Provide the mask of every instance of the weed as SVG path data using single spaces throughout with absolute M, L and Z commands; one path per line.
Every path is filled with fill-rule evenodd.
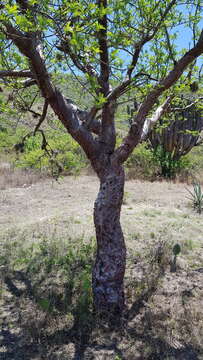
M 128 203 L 129 193 L 125 191 L 124 193 L 123 200 L 123 205 L 127 205 Z
M 190 251 L 192 251 L 194 249 L 195 245 L 194 240 L 190 239 L 188 239 L 184 241 L 183 244 L 186 249 Z
M 153 218 L 157 216 L 157 215 L 161 215 L 161 211 L 154 209 L 146 209 L 143 211 L 143 215 L 148 217 L 152 217 Z
M 136 240 L 140 239 L 141 235 L 139 232 L 134 232 L 136 233 L 132 233 L 131 238 L 132 240 Z

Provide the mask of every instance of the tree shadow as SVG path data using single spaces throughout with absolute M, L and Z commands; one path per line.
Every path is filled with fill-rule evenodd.
M 190 344 L 178 344 L 174 343 L 174 345 L 165 340 L 164 339 L 164 327 L 163 330 L 163 336 L 161 333 L 161 336 L 156 333 L 156 325 L 153 321 L 146 317 L 142 318 L 142 323 L 143 329 L 139 332 L 133 327 L 132 329 L 132 320 L 135 320 L 137 315 L 139 315 L 142 309 L 144 309 L 146 315 L 146 304 L 155 293 L 160 283 L 160 280 L 164 277 L 165 273 L 164 269 L 160 268 L 156 275 L 152 275 L 152 282 L 148 281 L 148 288 L 141 293 L 137 298 L 128 310 L 127 309 L 124 315 L 125 321 L 125 329 L 129 337 L 136 342 L 141 341 L 142 345 L 140 351 L 141 355 L 135 360 L 166 360 L 200 360 L 200 352 L 201 352 L 200 348 L 195 348 Z M 150 353 L 147 356 L 145 351 L 142 351 L 142 348 L 146 349 L 146 348 L 150 349 Z M 187 323 L 190 325 L 190 322 Z
M 89 310 L 84 315 L 81 311 L 80 306 L 80 302 L 78 301 L 73 308 L 72 313 L 74 319 L 72 327 L 68 330 L 64 328 L 55 332 L 49 336 L 39 335 L 39 337 L 35 343 L 21 345 L 23 334 L 26 330 L 26 322 L 24 325 L 25 328 L 18 334 L 12 334 L 10 330 L 6 326 L 6 319 L 3 325 L 0 333 L 2 340 L 0 345 L 4 351 L 2 353 L 5 360 L 10 359 L 14 360 L 19 359 L 23 359 L 27 360 L 40 353 L 41 358 L 46 359 L 47 349 L 49 346 L 53 347 L 73 343 L 75 348 L 75 352 L 73 360 L 80 359 L 84 359 L 84 354 L 87 346 L 89 345 L 91 334 L 93 330 L 95 320 L 91 311 Z M 38 303 L 39 299 L 39 295 L 35 291 L 35 289 L 27 275 L 27 274 L 21 271 L 14 271 L 13 273 L 4 277 L 4 282 L 9 292 L 12 296 L 7 301 L 7 308 L 10 304 L 15 305 L 15 299 L 19 300 L 21 297 L 28 298 L 34 303 Z M 66 307 L 61 300 L 58 294 L 52 291 L 51 296 L 51 303 L 60 314 L 66 314 Z M 65 298 L 68 303 L 70 303 L 72 294 L 68 297 L 67 293 Z M 17 286 L 15 281 L 24 286 Z M 68 285 L 67 284 L 66 293 L 68 289 Z M 40 344 L 43 344 L 43 350 Z
M 129 359 L 138 360 L 162 360 L 166 359 L 175 360 L 200 360 L 198 349 L 194 349 L 191 344 L 184 344 L 181 348 L 177 348 L 175 344 L 170 344 L 164 340 L 164 336 L 156 335 L 152 330 L 148 321 L 144 317 L 141 332 L 132 326 L 133 322 L 156 291 L 160 280 L 164 275 L 163 271 L 159 271 L 153 278 L 152 283 L 148 282 L 148 287 L 143 290 L 135 299 L 130 308 L 125 311 L 123 317 L 115 321 L 100 319 L 96 316 L 90 307 L 81 308 L 80 298 L 74 305 L 72 301 L 73 295 L 71 286 L 66 285 L 66 292 L 70 291 L 69 298 L 67 293 L 65 299 L 71 304 L 73 320 L 70 329 L 65 326 L 56 330 L 51 334 L 40 333 L 37 339 L 28 341 L 26 344 L 22 341 L 28 324 L 24 322 L 20 332 L 16 334 L 2 324 L 1 339 L 2 337 L 1 345 L 4 350 L 1 354 L 3 360 L 27 360 L 40 354 L 41 359 L 57 360 L 58 358 L 54 349 L 72 344 L 73 348 L 70 358 L 72 360 L 96 359 L 98 354 L 105 352 L 112 354 L 112 360 L 117 355 L 119 359 L 128 360 L 125 347 L 120 348 L 120 341 L 128 339 L 128 343 L 138 343 L 139 356 Z M 21 271 L 17 271 L 5 276 L 4 281 L 12 297 L 8 300 L 7 304 L 17 301 L 22 298 L 27 298 L 33 303 L 38 304 L 39 296 L 35 290 L 35 286 L 29 278 L 27 274 Z M 61 316 L 66 316 L 67 309 L 59 295 L 52 291 L 51 297 L 53 306 Z M 99 326 L 102 333 L 106 333 L 107 339 L 110 334 L 114 333 L 114 337 L 110 339 L 108 343 L 101 344 L 94 336 L 94 332 Z M 147 355 L 145 348 L 151 349 Z M 110 357 L 105 358 L 110 359 Z
M 54 333 L 45 337 L 44 334 L 39 334 L 39 338 L 24 344 L 22 341 L 24 335 L 27 330 L 26 328 L 28 324 L 24 322 L 20 332 L 17 334 L 12 334 L 8 328 L 2 328 L 1 334 L 2 340 L 1 346 L 5 348 L 3 355 L 3 359 L 8 360 L 10 359 L 15 360 L 27 360 L 32 357 L 40 355 L 42 359 L 46 359 L 53 360 L 58 358 L 54 354 L 50 354 L 48 358 L 47 356 L 48 349 L 54 348 L 70 344 L 74 344 L 74 352 L 71 358 L 73 360 L 82 360 L 86 359 L 86 352 L 88 349 L 88 359 L 94 359 L 95 353 L 105 351 L 112 351 L 121 358 L 123 358 L 122 351 L 118 348 L 116 339 L 110 344 L 99 344 L 92 339 L 92 333 L 98 326 L 105 331 L 115 331 L 120 321 L 111 322 L 110 319 L 99 318 L 92 310 L 87 308 L 85 313 L 82 308 L 79 300 L 73 308 L 72 312 L 73 318 L 73 323 L 70 329 L 63 328 L 59 330 L 54 331 Z M 19 302 L 21 298 L 28 298 L 33 303 L 38 303 L 39 297 L 36 293 L 31 281 L 28 277 L 27 274 L 21 271 L 13 271 L 13 272 L 5 276 L 4 281 L 10 294 L 12 295 L 7 302 L 7 305 L 12 303 L 15 307 L 15 300 Z M 58 294 L 52 293 L 52 301 L 56 309 L 62 314 L 66 315 L 66 309 L 58 299 Z
M 152 351 L 146 356 L 145 351 L 141 349 L 141 356 L 140 360 L 142 359 L 153 360 L 163 360 L 167 359 L 174 360 L 200 360 L 200 353 L 198 349 L 194 349 L 192 345 L 186 344 L 178 348 L 174 345 L 170 344 L 162 338 L 158 336 L 147 334 L 150 331 L 145 326 L 142 333 L 137 333 L 135 329 L 128 329 L 128 334 L 131 339 L 135 339 L 136 341 L 141 340 L 142 344 L 142 348 L 147 349 L 145 348 L 150 348 Z
M 165 273 L 164 269 L 160 268 L 157 272 L 152 275 L 150 280 L 148 279 L 147 281 L 144 279 L 141 280 L 142 283 L 146 281 L 147 285 L 144 289 L 135 300 L 132 304 L 130 308 L 126 310 L 124 314 L 124 318 L 125 318 L 127 323 L 133 319 L 138 315 L 140 311 L 145 305 L 153 295 L 156 291 L 159 283 L 162 278 L 164 277 Z
M 24 344 L 21 346 L 17 344 L 20 344 L 22 340 L 22 336 L 21 334 L 17 335 L 11 333 L 11 331 L 7 329 L 5 330 L 2 328 L 0 332 L 1 341 L 0 346 L 1 352 L 1 356 L 0 358 L 3 360 L 30 360 L 31 356 L 40 353 L 38 344 L 34 344 L 32 343 L 28 344 Z

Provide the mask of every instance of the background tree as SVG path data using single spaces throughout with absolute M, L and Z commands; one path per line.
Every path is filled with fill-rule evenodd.
M 172 0 L 156 1 L 140 0 L 133 2 L 126 0 L 75 0 L 71 1 L 63 0 L 52 1 L 46 0 L 39 2 L 35 0 L 3 0 L 1 4 L 0 26 L 1 32 L 1 62 L 0 77 L 19 90 L 35 85 L 44 99 L 44 108 L 42 116 L 35 129 L 37 130 L 46 116 L 47 106 L 51 107 L 71 136 L 80 144 L 91 163 L 100 180 L 100 187 L 94 208 L 94 219 L 97 241 L 97 253 L 92 279 L 95 310 L 121 313 L 124 306 L 124 295 L 123 282 L 126 258 L 126 250 L 120 222 L 120 212 L 123 198 L 124 180 L 123 164 L 128 158 L 137 144 L 147 135 L 152 123 L 156 122 L 167 108 L 169 100 L 175 90 L 174 85 L 179 86 L 188 78 L 187 67 L 194 64 L 203 51 L 203 32 L 199 31 L 197 26 L 200 20 L 201 5 L 199 0 L 188 1 Z M 115 122 L 118 99 L 134 88 L 142 103 L 135 112 L 129 130 L 121 145 L 116 148 L 116 135 Z M 93 99 L 88 109 L 82 110 L 65 98 L 60 90 L 55 85 L 56 74 L 70 70 L 75 75 L 86 91 L 90 91 Z M 192 28 L 193 43 L 189 50 L 182 50 L 179 55 L 174 42 L 178 25 Z M 30 108 L 35 100 L 31 99 Z M 157 103 L 159 98 L 161 105 Z

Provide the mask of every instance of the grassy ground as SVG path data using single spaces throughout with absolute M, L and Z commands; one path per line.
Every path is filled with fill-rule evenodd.
M 149 182 L 130 181 L 126 183 L 124 202 L 122 213 L 122 223 L 128 250 L 127 267 L 125 279 L 125 289 L 127 306 L 120 326 L 107 325 L 98 320 L 92 313 L 91 278 L 91 266 L 94 260 L 95 246 L 95 239 L 92 216 L 93 203 L 98 189 L 98 180 L 92 176 L 67 177 L 57 183 L 50 180 L 27 184 L 17 187 L 8 187 L 0 192 L 0 322 L 1 326 L 0 341 L 0 360 L 19 359 L 81 360 L 98 359 L 105 360 L 178 359 L 182 360 L 203 359 L 203 235 L 202 216 L 193 211 L 185 185 L 166 182 Z M 177 272 L 170 272 L 173 258 L 172 248 L 175 243 L 180 243 L 181 251 L 177 258 Z

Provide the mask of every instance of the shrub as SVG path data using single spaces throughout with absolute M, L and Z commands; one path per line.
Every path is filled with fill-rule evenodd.
M 183 156 L 180 158 L 175 158 L 173 153 L 169 152 L 166 151 L 162 145 L 158 145 L 155 149 L 152 150 L 154 163 L 158 166 L 160 170 L 159 171 L 160 175 L 164 177 L 165 178 L 175 178 L 177 174 L 179 174 L 181 171 L 186 169 L 190 167 L 190 163 L 189 158 Z
M 20 127 L 15 130 L 13 129 L 7 129 L 6 127 L 1 129 L 0 130 L 0 148 L 1 152 L 7 152 L 12 151 L 13 148 L 16 143 L 19 143 L 21 138 L 25 135 L 26 131 L 24 128 Z
M 157 170 L 157 166 L 154 160 L 153 154 L 147 143 L 142 143 L 137 146 L 126 163 L 126 168 L 128 177 L 133 178 L 151 179 L 156 174 Z
M 39 169 L 44 172 L 50 173 L 54 176 L 58 177 L 58 176 L 62 171 L 69 174 L 74 174 L 79 172 L 87 163 L 81 149 L 79 147 L 69 135 L 59 132 L 46 131 L 46 138 L 47 144 L 45 149 L 43 145 L 43 140 L 40 133 L 35 135 L 36 136 L 31 136 L 26 139 L 23 153 L 18 155 L 15 164 L 17 167 L 24 168 L 35 168 Z

